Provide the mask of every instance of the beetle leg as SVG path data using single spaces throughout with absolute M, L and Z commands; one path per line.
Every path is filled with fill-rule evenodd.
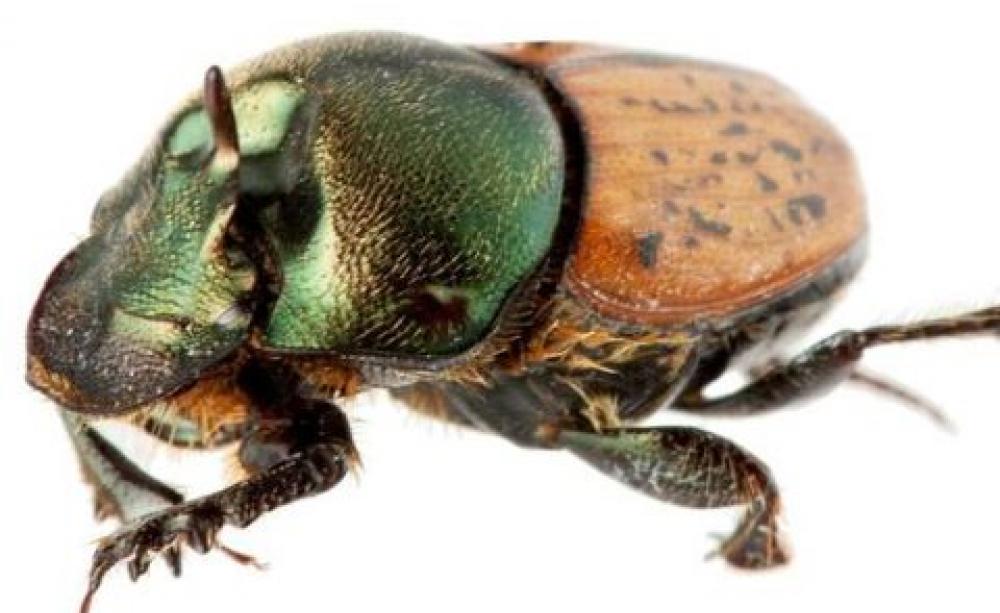
M 520 446 L 570 450 L 605 473 L 660 500 L 698 508 L 748 505 L 738 529 L 722 542 L 719 551 L 732 565 L 748 568 L 763 568 L 783 563 L 788 557 L 778 540 L 777 523 L 779 497 L 766 465 L 729 441 L 700 430 L 688 428 L 615 428 L 616 411 L 600 409 L 600 395 L 585 399 L 588 390 L 552 376 L 497 377 L 489 388 L 443 383 L 423 384 L 397 396 L 427 412 L 503 436 Z
M 148 513 L 164 509 L 182 501 L 182 495 L 144 472 L 96 430 L 90 426 L 84 417 L 62 409 L 60 413 L 74 446 L 86 479 L 95 489 L 95 513 L 100 520 L 115 515 L 125 523 Z
M 864 387 L 869 390 L 886 396 L 913 410 L 923 414 L 945 430 L 954 431 L 955 427 L 943 409 L 928 399 L 921 396 L 900 384 L 883 376 L 855 366 L 846 377 L 847 381 Z M 775 356 L 767 360 L 764 364 L 748 369 L 747 374 L 750 379 L 754 380 L 765 374 L 772 369 L 783 367 L 783 361 Z M 684 410 L 700 410 L 690 406 L 685 405 L 676 408 Z M 689 403 L 695 402 L 690 395 L 685 401 Z
M 779 537 L 778 520 L 780 501 L 777 489 L 767 467 L 759 460 L 726 439 L 698 429 L 684 427 L 618 428 L 601 432 L 563 431 L 558 434 L 557 442 L 604 473 L 659 500 L 693 508 L 714 508 L 746 504 L 745 514 L 734 533 L 722 542 L 718 551 L 729 563 L 742 568 L 767 568 L 787 562 L 788 554 Z
M 991 332 L 1000 328 L 1000 307 L 992 307 L 958 316 L 928 320 L 911 324 L 878 326 L 858 331 L 842 331 L 822 340 L 787 362 L 770 367 L 745 386 L 735 392 L 714 398 L 706 398 L 700 389 L 691 390 L 680 397 L 671 407 L 706 414 L 731 415 L 746 415 L 777 409 L 796 401 L 824 393 L 837 384 L 850 377 L 865 350 L 871 347 L 893 343 Z
M 325 491 L 339 482 L 357 457 L 345 415 L 333 403 L 303 398 L 294 393 L 297 381 L 286 381 L 258 368 L 252 368 L 244 375 L 257 393 L 254 398 L 261 406 L 256 406 L 240 449 L 240 458 L 249 475 L 245 479 L 211 495 L 178 504 L 144 515 L 102 540 L 94 556 L 89 585 L 81 610 L 86 611 L 106 572 L 119 562 L 127 560 L 130 575 L 134 580 L 145 573 L 155 554 L 174 552 L 183 542 L 201 554 L 219 546 L 217 536 L 223 525 L 246 527 L 265 512 L 303 497 Z
M 86 481 L 94 487 L 95 514 L 99 520 L 114 516 L 124 523 L 135 520 L 143 515 L 168 508 L 182 501 L 183 495 L 149 475 L 137 466 L 110 442 L 88 424 L 82 416 L 62 409 L 60 414 L 72 441 Z M 179 548 L 170 548 L 164 552 L 165 559 L 175 577 L 181 575 L 181 556 Z
M 915 393 L 903 386 L 891 380 L 865 370 L 856 368 L 847 378 L 851 382 L 864 386 L 868 389 L 894 399 L 916 411 L 922 413 L 933 421 L 940 427 L 949 431 L 954 431 L 955 427 L 944 410 L 929 400 Z
M 85 479 L 94 489 L 95 514 L 99 521 L 113 516 L 123 524 L 135 521 L 148 514 L 164 510 L 183 502 L 183 495 L 156 479 L 140 468 L 88 423 L 87 419 L 80 415 L 61 409 L 60 414 L 76 451 Z M 174 575 L 180 577 L 182 569 L 181 550 L 178 544 L 163 550 L 164 559 Z M 259 565 L 252 557 L 221 545 L 219 549 L 241 564 Z

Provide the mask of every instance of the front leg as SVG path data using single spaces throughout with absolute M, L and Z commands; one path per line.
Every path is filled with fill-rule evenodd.
M 180 493 L 146 473 L 94 428 L 83 416 L 61 409 L 60 414 L 75 450 L 86 482 L 94 488 L 94 508 L 96 517 L 101 520 L 114 516 L 125 523 L 142 516 L 180 503 L 184 499 Z M 179 557 L 178 565 L 171 563 L 175 573 L 179 573 Z
M 252 421 L 240 447 L 240 459 L 249 477 L 213 494 L 144 515 L 102 540 L 94 556 L 89 586 L 80 611 L 85 613 L 106 572 L 119 562 L 127 560 L 130 577 L 134 579 L 144 574 L 155 554 L 175 551 L 182 543 L 203 554 L 217 545 L 217 534 L 225 524 L 244 528 L 266 512 L 304 497 L 322 492 L 338 484 L 357 457 L 346 417 L 336 405 L 325 401 L 302 398 L 299 379 L 286 372 L 271 372 L 261 365 L 250 365 L 241 373 L 241 383 L 254 400 Z

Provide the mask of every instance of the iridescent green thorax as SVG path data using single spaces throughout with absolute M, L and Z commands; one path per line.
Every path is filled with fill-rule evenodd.
M 229 74 L 229 88 L 217 68 L 209 69 L 203 95 L 189 98 L 166 124 L 149 151 L 117 187 L 104 194 L 93 215 L 91 235 L 62 261 L 40 296 L 29 326 L 30 379 L 73 409 L 118 412 L 177 391 L 237 351 L 251 336 L 280 351 L 437 357 L 455 355 L 485 337 L 516 290 L 537 268 L 549 250 L 560 209 L 565 158 L 559 128 L 538 88 L 526 78 L 474 52 L 399 35 L 363 34 L 322 38 L 278 50 Z
M 303 161 L 303 173 L 294 190 L 260 212 L 260 220 L 277 257 L 281 288 L 263 336 L 265 345 L 284 350 L 328 350 L 341 353 L 445 356 L 458 353 L 484 337 L 519 284 L 533 273 L 549 249 L 560 210 L 565 158 L 558 126 L 536 84 L 473 52 L 397 35 L 354 35 L 317 40 L 276 54 L 273 60 L 307 91 L 306 102 L 293 130 L 303 130 L 302 152 L 286 154 Z M 268 74 L 267 58 L 254 69 Z

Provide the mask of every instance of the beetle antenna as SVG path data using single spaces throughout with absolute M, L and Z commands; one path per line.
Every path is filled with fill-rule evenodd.
M 235 120 L 228 88 L 225 83 L 221 69 L 213 64 L 206 72 L 204 82 L 204 105 L 213 133 L 215 148 L 213 161 L 222 165 L 228 169 L 235 169 L 238 164 L 239 156 L 239 146 Z

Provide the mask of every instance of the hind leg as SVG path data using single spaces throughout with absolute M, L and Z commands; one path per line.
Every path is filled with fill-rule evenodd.
M 746 386 L 732 393 L 713 398 L 704 397 L 701 389 L 696 388 L 684 394 L 673 403 L 672 408 L 704 414 L 731 415 L 746 415 L 777 409 L 797 401 L 826 392 L 833 386 L 851 376 L 864 351 L 873 347 L 892 343 L 984 333 L 1000 329 L 1000 307 L 994 307 L 958 316 L 924 321 L 906 325 L 879 326 L 859 331 L 844 331 L 833 335 L 809 348 L 786 363 L 773 365 L 760 374 Z

